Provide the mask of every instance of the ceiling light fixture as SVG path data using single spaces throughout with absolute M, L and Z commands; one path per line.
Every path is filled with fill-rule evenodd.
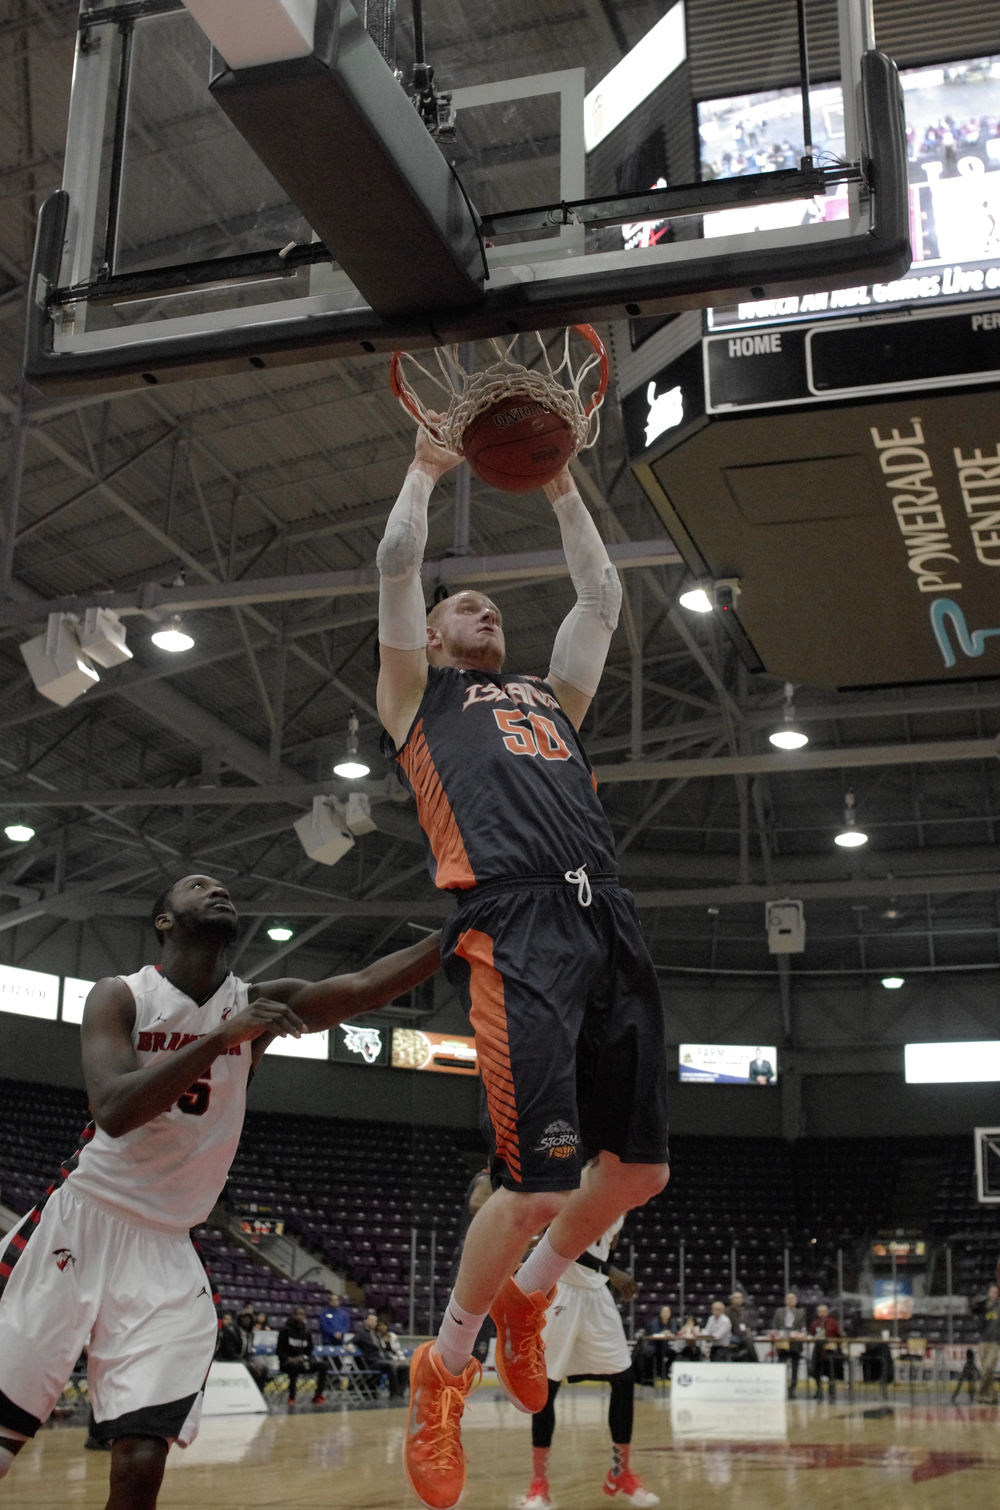
M 349 718 L 345 757 L 333 767 L 334 774 L 350 780 L 363 778 L 369 774 L 370 768 L 359 759 L 358 733 L 359 725 L 355 711 L 352 709 Z
M 13 842 L 25 843 L 31 840 L 35 834 L 35 829 L 20 821 L 14 821 L 6 826 L 4 831 L 7 838 Z
M 270 927 L 267 931 L 269 938 L 276 942 L 286 942 L 293 937 L 293 930 L 285 925 L 275 924 Z
M 853 790 L 849 790 L 845 796 L 844 829 L 835 836 L 835 843 L 844 848 L 853 848 L 862 846 L 868 842 L 868 835 L 856 827 L 855 798 Z
M 193 648 L 195 643 L 193 637 L 184 630 L 182 618 L 179 614 L 174 614 L 152 634 L 150 641 L 160 649 L 173 653 L 185 652 Z
M 797 726 L 793 699 L 794 687 L 791 682 L 785 682 L 785 699 L 782 725 L 769 735 L 769 741 L 778 748 L 785 750 L 798 750 L 808 743 L 808 735 Z
M 680 595 L 679 600 L 680 605 L 690 611 L 700 613 L 708 613 L 712 611 L 714 605 L 708 591 L 702 586 L 694 586 Z
M 901 988 L 905 983 L 904 978 L 897 976 L 887 976 L 881 979 L 882 986 L 887 989 L 892 990 Z

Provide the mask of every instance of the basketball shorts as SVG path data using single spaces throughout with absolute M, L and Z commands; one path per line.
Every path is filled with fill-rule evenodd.
M 7 1234 L 0 1273 L 0 1425 L 31 1438 L 50 1414 L 82 1351 L 88 1343 L 88 1391 L 96 1436 L 105 1441 L 128 1435 L 163 1437 L 187 1447 L 197 1436 L 205 1382 L 216 1344 L 217 1319 L 207 1275 L 188 1235 L 158 1230 L 135 1222 L 78 1192 L 66 1181 Z
M 577 1188 L 585 1159 L 603 1148 L 629 1163 L 662 1163 L 668 1161 L 667 1077 L 663 1012 L 655 970 L 643 940 L 632 897 L 615 882 L 591 879 L 592 905 L 580 906 L 579 888 L 560 879 L 533 877 L 483 885 L 461 895 L 459 908 L 443 926 L 441 952 L 445 972 L 469 1011 L 485 1093 L 486 1131 L 494 1180 L 513 1190 L 544 1191 Z
M 621 1317 L 606 1283 L 599 1288 L 585 1288 L 560 1281 L 557 1286 L 555 1299 L 548 1309 L 542 1334 L 547 1377 L 557 1382 L 571 1376 L 615 1375 L 628 1369 L 631 1364 L 631 1354 L 626 1340 Z

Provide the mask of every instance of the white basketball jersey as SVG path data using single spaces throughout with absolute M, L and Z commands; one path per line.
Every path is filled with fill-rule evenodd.
M 80 1153 L 78 1165 L 68 1177 L 74 1188 L 141 1220 L 161 1227 L 186 1230 L 205 1220 L 224 1187 L 242 1131 L 252 1043 L 244 1042 L 217 1057 L 208 1070 L 165 1112 L 117 1139 L 97 1128 Z M 230 973 L 215 993 L 200 1006 L 174 986 L 155 966 L 147 966 L 133 975 L 118 977 L 131 989 L 135 1002 L 135 1022 L 132 1035 L 140 1067 L 160 1054 L 175 1052 L 247 1007 L 248 985 Z
M 608 1279 L 605 1274 L 592 1270 L 575 1262 L 570 1264 L 562 1277 L 562 1281 L 574 1287 L 598 1290 L 608 1285 Z M 612 1227 L 588 1248 L 586 1252 L 602 1262 L 606 1262 L 624 1221 L 624 1214 L 615 1221 Z

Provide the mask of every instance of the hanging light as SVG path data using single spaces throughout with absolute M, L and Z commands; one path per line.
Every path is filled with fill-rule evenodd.
M 195 642 L 192 636 L 185 631 L 181 614 L 174 614 L 151 635 L 151 642 L 160 649 L 173 653 L 185 652 L 193 648 Z
M 845 800 L 844 829 L 835 836 L 835 843 L 844 848 L 853 848 L 862 846 L 868 842 L 868 835 L 856 827 L 855 799 L 853 791 L 849 790 L 846 795 Z
M 893 990 L 901 988 L 905 983 L 904 978 L 899 976 L 887 976 L 881 979 L 881 984 L 885 989 Z
M 13 842 L 25 843 L 31 840 L 35 834 L 35 830 L 19 819 L 6 826 L 4 831 L 7 838 Z
M 808 735 L 797 726 L 795 718 L 795 709 L 793 700 L 794 688 L 792 683 L 785 682 L 785 699 L 782 725 L 769 735 L 770 743 L 783 750 L 798 750 L 808 743 Z
M 333 767 L 334 774 L 346 779 L 359 779 L 368 775 L 370 768 L 359 759 L 358 735 L 359 723 L 355 712 L 352 708 L 349 719 L 345 757 Z
M 712 611 L 714 605 L 711 597 L 704 587 L 696 585 L 682 593 L 679 598 L 680 605 L 690 611 L 700 613 L 708 613 Z
M 267 931 L 268 936 L 272 941 L 281 943 L 286 942 L 293 937 L 293 930 L 286 925 L 278 924 L 273 924 Z

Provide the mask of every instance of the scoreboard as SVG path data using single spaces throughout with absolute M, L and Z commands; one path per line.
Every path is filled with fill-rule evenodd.
M 943 308 L 708 332 L 621 401 L 631 465 L 696 580 L 736 579 L 741 589 L 721 621 L 748 667 L 798 682 L 842 690 L 1000 677 L 1000 298 Z
M 972 381 L 1000 379 L 1000 298 L 995 303 L 970 305 L 962 308 L 815 324 L 708 336 L 704 342 L 705 411 L 712 414 L 780 405 L 827 402 L 832 398 L 921 391 L 968 384 Z

